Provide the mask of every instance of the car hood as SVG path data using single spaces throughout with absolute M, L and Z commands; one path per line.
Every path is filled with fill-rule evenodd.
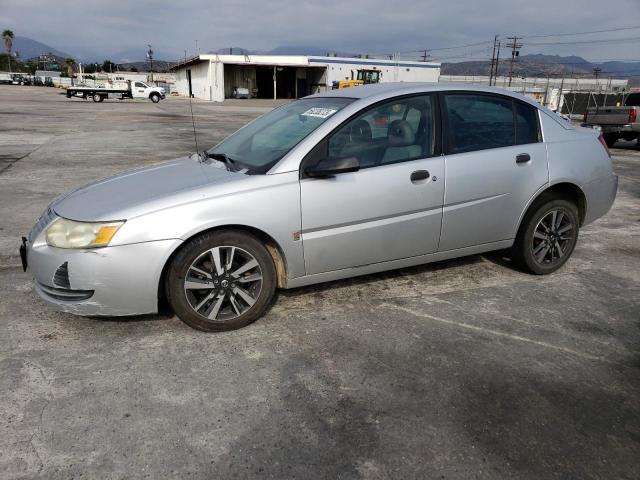
M 77 221 L 96 221 L 125 220 L 134 216 L 163 207 L 164 203 L 172 196 L 208 185 L 233 181 L 243 174 L 201 163 L 193 157 L 186 157 L 177 160 L 130 170 L 84 186 L 60 197 L 53 202 L 51 207 L 59 216 Z

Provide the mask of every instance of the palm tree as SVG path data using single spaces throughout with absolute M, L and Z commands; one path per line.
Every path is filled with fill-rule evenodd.
M 66 58 L 64 61 L 64 65 L 66 70 L 67 76 L 71 78 L 71 83 L 73 86 L 73 67 L 76 61 L 72 58 Z
M 14 37 L 14 33 L 10 30 L 4 30 L 2 34 L 2 35 L 4 42 L 5 49 L 7 53 L 8 57 L 9 71 L 11 74 L 11 65 L 10 61 L 12 46 L 13 39 Z

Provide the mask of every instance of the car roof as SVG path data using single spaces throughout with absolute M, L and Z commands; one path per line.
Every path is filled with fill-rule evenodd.
M 360 99 L 365 99 L 369 97 L 391 97 L 405 93 L 410 93 L 450 91 L 464 91 L 492 93 L 514 97 L 539 107 L 537 103 L 531 99 L 518 93 L 503 88 L 480 85 L 462 83 L 438 82 L 391 82 L 357 86 L 332 90 L 312 95 L 306 98 L 331 97 L 338 97 Z

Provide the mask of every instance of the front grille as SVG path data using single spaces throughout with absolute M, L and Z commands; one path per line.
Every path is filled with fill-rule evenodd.
M 58 301 L 76 302 L 89 299 L 94 294 L 94 290 L 76 290 L 52 287 L 38 282 L 38 286 L 41 292 L 46 296 Z
M 55 218 L 55 214 L 51 208 L 47 208 L 47 209 L 40 217 L 34 226 L 31 230 L 28 235 L 28 240 L 31 245 L 37 237 L 51 222 Z
M 67 289 L 70 289 L 70 284 L 68 270 L 68 262 L 64 262 L 63 264 L 59 266 L 55 273 L 53 277 L 53 281 L 54 285 Z

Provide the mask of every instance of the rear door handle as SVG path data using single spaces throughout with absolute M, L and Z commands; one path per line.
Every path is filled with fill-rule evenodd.
M 430 175 L 428 171 L 424 170 L 419 170 L 412 172 L 410 178 L 412 182 L 417 182 L 419 181 L 428 179 Z
M 530 155 L 527 153 L 521 153 L 523 154 L 518 154 L 516 157 L 516 163 L 519 164 L 526 163 L 530 161 L 531 159 Z

